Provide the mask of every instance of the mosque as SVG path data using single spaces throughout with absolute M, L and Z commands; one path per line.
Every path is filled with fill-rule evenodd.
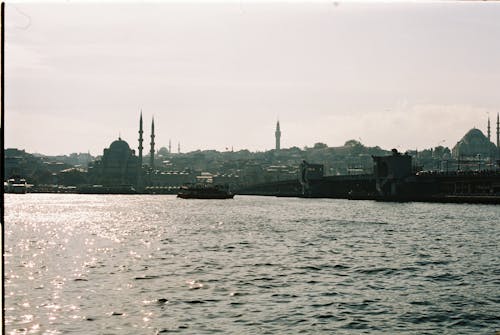
M 123 141 L 120 137 L 118 139 L 112 142 L 108 149 L 104 149 L 102 159 L 96 162 L 92 168 L 96 177 L 94 180 L 95 183 L 107 186 L 114 185 L 135 185 L 137 182 L 138 171 L 140 166 L 138 157 L 135 155 L 135 151 L 130 148 L 127 142 Z
M 487 133 L 486 137 L 481 130 L 474 128 L 468 131 L 461 140 L 459 140 L 452 150 L 453 157 L 457 159 L 488 159 L 493 160 L 500 159 L 500 123 L 499 114 L 497 114 L 496 131 L 496 146 L 491 140 L 490 120 L 488 117 Z
M 109 148 L 103 150 L 103 155 L 101 159 L 95 162 L 93 166 L 88 170 L 92 181 L 96 184 L 100 184 L 105 186 L 126 185 L 132 185 L 142 187 L 143 179 L 142 171 L 143 161 L 143 127 L 142 110 L 141 112 L 139 126 L 139 139 L 138 156 L 135 155 L 135 150 L 130 149 L 128 143 L 120 138 L 112 142 Z M 153 118 L 151 128 L 150 156 L 149 165 L 150 169 L 154 169 L 155 142 L 154 125 L 154 120 Z

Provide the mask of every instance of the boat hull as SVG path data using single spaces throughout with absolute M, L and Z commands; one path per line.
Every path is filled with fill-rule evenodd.
M 234 197 L 234 193 L 229 192 L 228 188 L 218 185 L 192 184 L 188 184 L 180 187 L 177 197 L 185 199 L 230 199 Z
M 232 199 L 234 196 L 234 194 L 178 194 L 177 197 L 184 199 Z

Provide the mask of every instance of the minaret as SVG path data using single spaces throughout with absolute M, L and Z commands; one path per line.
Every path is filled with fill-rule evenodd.
M 487 135 L 488 141 L 491 141 L 491 137 L 490 124 L 490 119 L 488 115 L 487 131 Z
M 178 153 L 180 154 L 181 153 L 180 148 L 180 142 L 178 142 Z
M 155 144 L 154 139 L 155 138 L 154 131 L 154 117 L 152 118 L 151 133 L 151 141 L 150 146 L 151 144 L 150 155 L 150 166 L 153 170 L 154 168 L 154 156 L 155 152 L 154 147 Z
M 499 118 L 500 113 L 497 113 L 497 129 L 496 127 L 497 132 L 496 133 L 497 137 L 496 142 L 497 146 L 497 150 L 499 153 L 500 155 L 500 116 Z
M 140 116 L 139 133 L 139 144 L 138 148 L 139 158 L 139 167 L 142 167 L 142 159 L 143 141 L 143 124 L 142 113 L 142 109 L 141 112 Z
M 138 145 L 139 160 L 137 168 L 137 180 L 136 189 L 140 192 L 144 191 L 143 190 L 142 170 L 143 162 L 143 127 L 142 110 L 141 108 L 139 127 L 139 147 Z
M 276 126 L 275 136 L 276 142 L 275 148 L 277 151 L 280 150 L 280 139 L 281 135 L 280 126 L 279 120 L 278 119 Z
M 171 153 L 171 139 L 169 139 L 169 144 L 168 149 L 170 155 Z

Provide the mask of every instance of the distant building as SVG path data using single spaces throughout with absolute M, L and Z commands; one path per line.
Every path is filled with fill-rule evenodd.
M 311 164 L 303 160 L 301 164 L 299 166 L 299 179 L 301 183 L 306 182 L 309 180 L 317 180 L 323 178 L 324 174 L 324 165 L 322 164 Z
M 172 171 L 164 172 L 156 171 L 148 175 L 148 186 L 163 187 L 178 187 L 183 184 L 195 181 L 196 177 L 193 173 L 186 171 Z
M 461 140 L 453 147 L 452 152 L 453 157 L 458 158 L 493 158 L 496 156 L 497 148 L 494 143 L 493 143 L 485 136 L 481 130 L 474 128 L 467 132 Z
M 43 163 L 47 170 L 48 171 L 51 173 L 55 173 L 55 174 L 59 173 L 64 170 L 72 167 L 72 165 L 61 162 L 53 161 L 44 161 Z
M 4 174 L 3 178 L 6 180 L 16 175 L 23 176 L 24 178 L 25 174 L 24 167 L 26 163 L 25 155 L 26 155 L 25 151 L 11 148 L 12 149 L 5 149 L 4 164 Z
M 102 158 L 94 163 L 94 164 L 89 170 L 93 182 L 98 184 L 107 185 L 136 185 L 140 163 L 139 158 L 135 155 L 135 151 L 130 149 L 128 143 L 120 138 L 112 143 L 109 148 L 104 149 Z
M 406 154 L 402 155 L 396 149 L 392 149 L 392 156 L 373 156 L 375 181 L 376 183 L 375 187 L 378 194 L 384 196 L 395 196 L 399 194 L 404 186 L 404 179 L 412 174 L 412 157 Z

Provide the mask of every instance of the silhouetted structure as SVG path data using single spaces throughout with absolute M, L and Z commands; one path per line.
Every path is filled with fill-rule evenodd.
M 144 187 L 143 174 L 143 157 L 142 153 L 143 147 L 143 128 L 142 109 L 140 114 L 139 129 L 139 144 L 138 148 L 139 154 L 139 159 L 137 171 L 137 182 L 136 189 L 141 192 L 142 192 Z
M 280 124 L 278 119 L 276 126 L 275 135 L 275 148 L 277 151 L 280 150 L 280 139 L 281 137 Z
M 142 167 L 143 162 L 142 158 L 143 158 L 142 152 L 143 148 L 143 128 L 142 109 L 140 114 L 139 131 L 139 140 L 138 138 L 139 144 L 138 148 L 139 158 L 139 166 Z
M 459 159 L 466 158 L 476 158 L 480 157 L 485 158 L 494 158 L 496 150 L 496 146 L 491 142 L 488 139 L 479 129 L 473 128 L 467 132 L 464 136 L 455 146 L 452 150 L 453 156 Z
M 154 118 L 152 119 L 151 132 L 151 141 L 150 146 L 151 144 L 150 155 L 150 165 L 151 169 L 154 169 L 154 157 L 155 153 L 154 146 L 155 145 L 154 138 L 155 138 L 154 131 Z
M 496 140 L 497 150 L 497 159 L 499 159 L 500 161 L 500 113 L 497 113 L 497 136 Z
M 331 176 L 318 176 L 314 178 L 304 178 L 309 167 L 307 163 L 301 164 L 301 171 L 298 179 L 281 180 L 253 185 L 239 190 L 237 194 L 267 195 L 324 198 L 362 199 L 369 200 L 392 201 L 411 201 L 473 203 L 483 203 L 500 204 L 500 174 L 496 171 L 485 171 L 419 172 L 415 173 L 412 169 L 412 157 L 406 154 L 402 155 L 394 149 L 392 156 L 373 156 L 374 168 L 374 174 Z
M 488 115 L 487 131 L 487 137 L 488 141 L 491 141 L 491 137 L 490 124 L 490 119 Z
M 374 164 L 375 187 L 378 195 L 383 196 L 394 196 L 398 195 L 402 186 L 404 179 L 412 174 L 412 158 L 408 155 L 401 155 L 396 149 L 392 149 L 393 154 L 390 156 L 373 156 Z
M 140 167 L 138 158 L 135 154 L 135 151 L 130 149 L 128 143 L 119 138 L 113 142 L 112 142 L 108 149 L 104 149 L 101 160 L 94 162 L 93 167 L 89 169 L 93 183 L 97 184 L 113 186 L 120 185 L 136 185 L 137 181 L 138 171 Z

